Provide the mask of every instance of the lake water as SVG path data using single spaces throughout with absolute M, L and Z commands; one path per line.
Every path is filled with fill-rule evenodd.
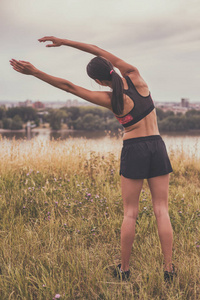
M 28 138 L 25 132 L 4 132 L 0 133 L 2 137 L 10 141 L 14 138 L 17 140 L 22 140 L 24 145 L 24 140 L 38 141 L 39 140 L 46 141 L 53 140 L 69 140 L 72 138 L 78 142 L 82 139 L 87 139 L 91 144 L 91 150 L 96 151 L 114 151 L 114 149 L 118 150 L 122 145 L 122 137 L 115 134 L 111 135 L 105 132 L 101 131 L 90 132 L 82 131 L 66 131 L 52 132 L 48 130 L 42 130 L 38 131 L 34 131 L 29 134 Z M 187 153 L 191 156 L 200 157 L 200 132 L 191 132 L 177 133 L 171 132 L 161 134 L 162 137 L 166 144 L 168 151 L 182 150 Z

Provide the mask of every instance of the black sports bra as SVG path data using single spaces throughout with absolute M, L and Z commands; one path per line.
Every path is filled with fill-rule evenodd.
M 128 127 L 138 122 L 148 115 L 155 107 L 152 99 L 150 94 L 150 92 L 148 96 L 143 96 L 139 94 L 129 76 L 126 76 L 125 78 L 127 82 L 128 86 L 127 90 L 124 89 L 124 93 L 130 97 L 134 103 L 134 107 L 133 108 L 130 112 L 125 115 L 121 117 L 115 116 L 119 122 L 124 127 Z

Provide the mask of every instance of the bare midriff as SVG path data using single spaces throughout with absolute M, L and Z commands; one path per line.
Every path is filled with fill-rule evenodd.
M 160 134 L 158 129 L 156 113 L 155 108 L 152 112 L 143 119 L 137 123 L 129 127 L 125 128 L 124 134 L 123 136 L 123 140 L 140 137 L 155 135 L 159 135 Z

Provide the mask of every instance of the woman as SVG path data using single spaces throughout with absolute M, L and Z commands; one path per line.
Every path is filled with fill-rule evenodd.
M 54 86 L 84 99 L 90 102 L 110 109 L 115 115 L 118 120 L 124 127 L 123 146 L 121 156 L 120 170 L 122 195 L 124 208 L 124 217 L 121 229 L 121 264 L 116 267 L 115 275 L 122 279 L 126 279 L 130 276 L 129 265 L 129 261 L 135 234 L 135 226 L 138 213 L 139 199 L 144 179 L 147 179 L 149 187 L 151 192 L 153 207 L 157 222 L 160 241 L 164 258 L 164 280 L 171 280 L 175 274 L 172 262 L 172 250 L 173 234 L 168 211 L 168 197 L 169 175 L 172 170 L 171 165 L 166 150 L 165 144 L 159 134 L 155 109 L 148 87 L 146 83 L 141 76 L 137 68 L 127 63 L 110 53 L 96 46 L 64 39 L 53 37 L 44 37 L 38 40 L 42 42 L 48 41 L 53 42 L 46 47 L 57 47 L 63 45 L 69 46 L 95 55 L 96 57 L 91 60 L 87 67 L 87 72 L 89 76 L 102 86 L 107 86 L 111 88 L 112 92 L 96 91 L 91 91 L 76 85 L 66 80 L 49 75 L 39 70 L 28 62 L 22 61 L 18 61 L 13 59 L 9 62 L 15 70 L 23 74 L 32 75 Z M 115 72 L 113 66 L 117 68 L 121 73 L 122 77 Z

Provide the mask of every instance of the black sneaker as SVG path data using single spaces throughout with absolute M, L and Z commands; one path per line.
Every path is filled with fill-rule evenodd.
M 175 276 L 176 278 L 177 274 L 175 271 L 175 268 L 173 264 L 172 265 L 172 270 L 173 268 L 172 272 L 166 271 L 164 271 L 164 281 L 167 282 L 172 282 Z
M 128 280 L 130 275 L 130 270 L 126 271 L 121 271 L 121 264 L 120 264 L 115 268 L 114 272 L 114 276 L 118 278 L 119 279 L 124 280 L 122 281 L 127 280 Z

